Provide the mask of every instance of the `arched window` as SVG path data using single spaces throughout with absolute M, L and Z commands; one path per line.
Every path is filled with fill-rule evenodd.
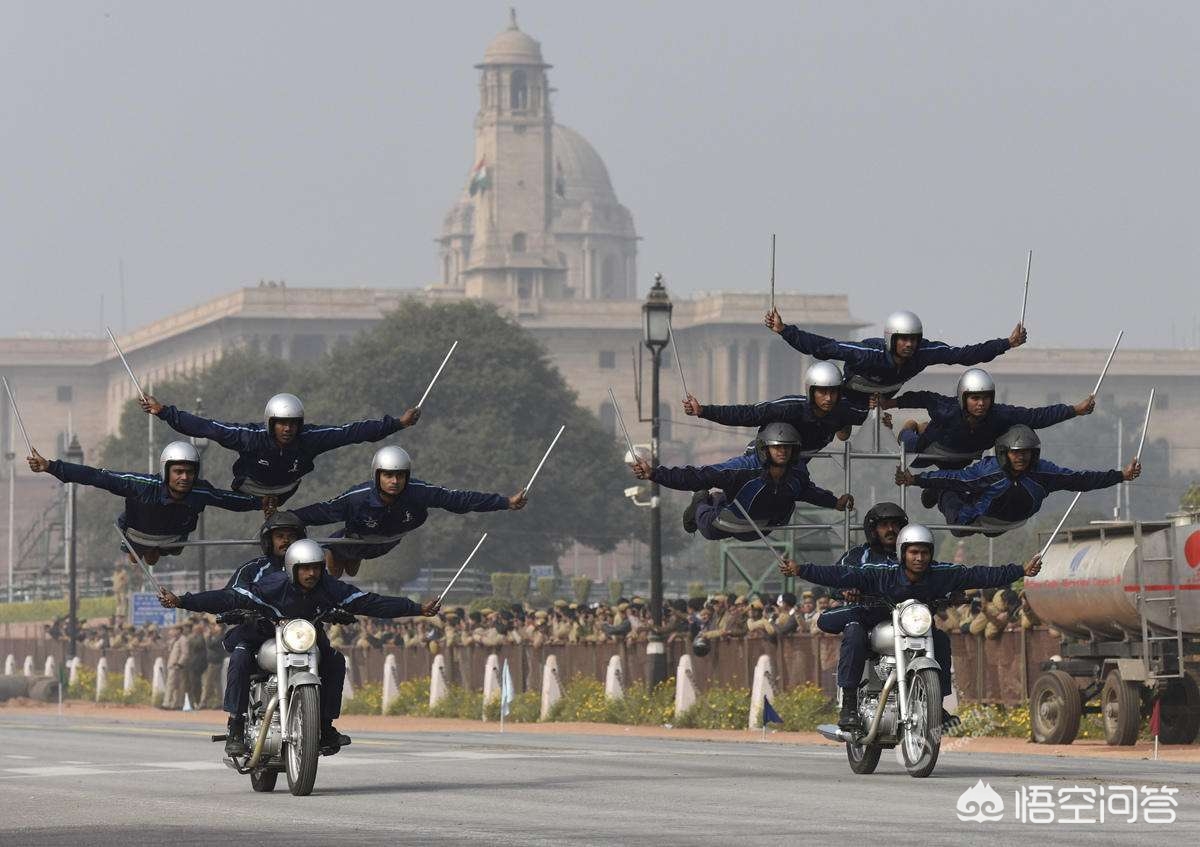
M 510 81 L 510 107 L 513 111 L 527 109 L 529 96 L 527 78 L 526 74 L 524 70 L 517 70 L 512 73 Z
M 512 240 L 512 251 L 515 253 L 523 253 L 526 251 L 527 241 L 526 234 L 522 232 L 518 232 L 513 235 Z

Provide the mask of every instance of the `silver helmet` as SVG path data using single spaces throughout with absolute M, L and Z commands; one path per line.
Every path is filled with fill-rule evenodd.
M 807 386 L 807 395 L 810 402 L 812 402 L 814 388 L 841 388 L 843 384 L 843 376 L 838 367 L 831 362 L 825 361 L 818 361 L 811 365 L 805 373 L 805 382 Z
M 923 328 L 920 318 L 912 311 L 900 310 L 889 315 L 884 324 L 884 338 L 886 350 L 890 353 L 894 353 L 894 346 L 893 341 L 895 336 L 917 336 L 919 340 L 923 335 Z
M 922 524 L 909 523 L 898 534 L 896 543 L 898 560 L 902 565 L 905 560 L 905 547 L 911 544 L 924 544 L 930 547 L 931 556 L 936 546 L 932 532 Z
M 966 407 L 965 394 L 971 394 L 986 393 L 995 396 L 995 382 L 988 372 L 980 368 L 969 368 L 960 377 L 957 383 L 957 394 L 960 406 L 964 411 Z
M 1037 463 L 1040 457 L 1040 440 L 1033 429 L 1023 424 L 1019 424 L 1012 427 L 996 439 L 994 445 L 997 462 L 1004 471 L 1008 471 L 1010 467 L 1008 451 L 1027 449 L 1031 450 L 1031 466 Z
M 311 539 L 303 538 L 294 542 L 287 548 L 284 558 L 284 570 L 293 582 L 297 582 L 296 575 L 296 568 L 301 565 L 308 564 L 320 564 L 323 569 L 325 562 L 325 552 L 319 544 Z
M 295 420 L 303 422 L 304 416 L 304 408 L 300 399 L 295 395 L 288 393 L 279 393 L 270 398 L 265 406 L 264 417 L 268 435 L 272 434 L 272 421 L 277 420 Z
M 766 467 L 771 464 L 770 456 L 767 447 L 777 445 L 789 445 L 794 447 L 787 465 L 795 465 L 799 460 L 799 451 L 801 440 L 799 433 L 791 424 L 780 422 L 773 422 L 763 427 L 758 434 L 755 441 L 755 452 L 762 466 Z
M 173 441 L 166 445 L 160 455 L 160 471 L 161 479 L 166 482 L 170 465 L 178 463 L 189 463 L 195 466 L 197 479 L 200 474 L 200 458 L 196 449 L 191 443 L 184 441 Z
M 384 471 L 400 471 L 411 472 L 412 463 L 410 455 L 404 449 L 397 446 L 388 445 L 377 450 L 372 460 L 372 468 L 373 476 L 377 481 L 379 472 Z

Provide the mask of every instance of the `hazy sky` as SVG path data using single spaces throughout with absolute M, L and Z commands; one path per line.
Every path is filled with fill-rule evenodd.
M 600 151 L 641 235 L 641 289 L 661 269 L 672 292 L 766 287 L 770 232 L 778 232 L 778 284 L 812 293 L 848 292 L 853 313 L 868 322 L 902 306 L 919 311 L 931 336 L 959 340 L 1006 335 L 1019 314 L 1026 249 L 1035 249 L 1029 327 L 1033 344 L 1107 346 L 1119 327 L 1132 347 L 1195 343 L 1200 273 L 1200 3 L 869 3 L 561 2 L 520 2 L 520 26 L 541 41 L 551 72 L 557 119 L 583 133 Z M 118 260 L 124 259 L 129 327 L 263 278 L 316 286 L 416 286 L 438 278 L 434 239 L 472 164 L 476 69 L 487 42 L 507 25 L 507 3 L 14 2 L 0 2 L 0 291 L 0 334 L 99 331 L 101 294 L 109 323 L 120 326 Z

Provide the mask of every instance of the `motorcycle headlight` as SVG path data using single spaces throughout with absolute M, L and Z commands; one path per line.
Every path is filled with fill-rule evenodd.
M 289 651 L 298 652 L 306 652 L 314 645 L 316 638 L 316 630 L 313 624 L 306 620 L 296 619 L 288 622 L 283 628 L 282 639 L 284 645 Z
M 914 602 L 905 606 L 899 613 L 899 622 L 902 630 L 907 636 L 916 637 L 924 636 L 929 632 L 932 622 L 932 616 L 928 607 L 922 604 Z

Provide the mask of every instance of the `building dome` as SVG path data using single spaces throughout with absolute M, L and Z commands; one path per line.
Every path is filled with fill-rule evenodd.
M 544 67 L 550 67 L 544 64 L 539 41 L 518 29 L 513 11 L 509 27 L 494 38 L 486 49 L 483 62 L 476 67 L 496 65 L 534 65 Z
M 575 131 L 560 124 L 554 124 L 552 128 L 552 148 L 554 153 L 556 181 L 561 177 L 561 183 L 556 183 L 556 193 L 575 201 L 611 202 L 616 203 L 617 199 L 605 164 L 595 149 L 585 138 Z

